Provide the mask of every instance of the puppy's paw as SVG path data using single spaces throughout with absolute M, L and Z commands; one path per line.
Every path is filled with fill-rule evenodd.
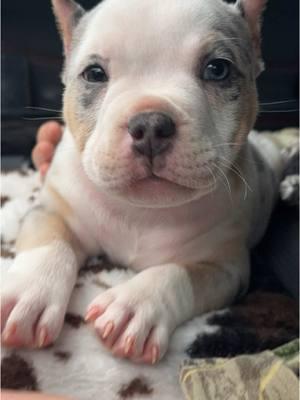
M 4 290 L 1 296 L 1 318 L 2 344 L 6 346 L 17 347 L 43 347 L 48 345 L 56 339 L 61 329 L 65 313 L 65 309 L 58 303 L 52 300 L 49 292 L 33 284 L 29 287 L 23 282 L 18 282 L 18 285 L 12 286 L 7 290 Z
M 55 260 L 47 260 L 47 263 L 39 257 L 35 257 L 32 251 L 27 254 L 22 254 L 18 255 L 13 265 L 4 278 L 1 289 L 1 340 L 3 345 L 14 347 L 43 347 L 48 345 L 54 341 L 58 336 L 62 327 L 71 289 L 68 282 L 64 278 L 62 274 L 59 278 L 56 272 L 59 266 L 55 264 Z M 51 264 L 51 270 L 47 267 Z
M 96 332 L 106 347 L 115 355 L 124 358 L 128 358 L 136 362 L 141 362 L 153 364 L 163 357 L 167 349 L 169 338 L 174 328 L 173 324 L 171 324 L 165 302 L 153 293 L 150 288 L 146 291 L 129 281 L 111 289 L 98 296 L 90 305 L 86 317 L 87 321 L 93 321 Z
M 128 281 L 112 288 L 97 297 L 89 306 L 86 318 L 87 321 L 93 321 L 95 329 L 105 346 L 110 349 L 112 353 L 120 357 L 129 358 L 133 361 L 153 364 L 162 358 L 167 350 L 169 338 L 176 327 L 194 314 L 194 299 L 193 290 L 188 276 L 183 268 L 175 264 L 167 264 L 161 266 L 151 267 L 141 272 Z

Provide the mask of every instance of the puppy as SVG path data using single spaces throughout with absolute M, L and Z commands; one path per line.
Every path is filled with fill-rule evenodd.
M 41 205 L 26 216 L 17 243 L 18 254 L 3 283 L 2 294 L 2 342 L 9 346 L 45 347 L 58 338 L 79 268 L 87 257 L 104 252 L 113 260 L 138 272 L 132 279 L 108 290 L 94 299 L 87 310 L 86 320 L 92 323 L 103 344 L 115 355 L 146 363 L 156 363 L 167 352 L 169 338 L 176 327 L 197 315 L 226 306 L 246 290 L 249 278 L 249 250 L 261 237 L 266 227 L 278 188 L 278 181 L 282 168 L 280 153 L 268 139 L 254 134 L 248 135 L 255 121 L 258 109 L 256 79 L 263 67 L 260 51 L 260 21 L 265 0 L 240 0 L 235 4 L 228 4 L 220 0 L 105 0 L 88 13 L 72 0 L 51 0 L 63 39 L 65 55 L 64 84 L 64 116 L 66 127 L 42 190 Z

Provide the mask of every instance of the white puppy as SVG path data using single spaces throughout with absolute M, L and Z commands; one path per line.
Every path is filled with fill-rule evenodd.
M 249 134 L 257 115 L 256 78 L 263 68 L 260 53 L 260 19 L 265 0 L 242 0 L 230 5 L 220 0 L 105 0 L 90 12 L 86 12 L 72 0 L 52 0 L 64 43 L 66 62 L 63 78 L 65 84 L 64 103 L 65 131 L 42 190 L 42 206 L 30 212 L 26 217 L 18 239 L 18 255 L 4 282 L 2 290 L 2 340 L 5 345 L 45 347 L 58 337 L 79 267 L 87 257 L 104 252 L 114 261 L 139 271 L 134 278 L 107 291 L 94 299 L 87 311 L 86 319 L 92 322 L 104 345 L 118 356 L 154 364 L 166 352 L 170 336 L 177 326 L 196 315 L 228 305 L 247 288 L 249 276 L 249 250 L 262 236 L 272 209 L 281 168 L 279 152 L 267 138 Z

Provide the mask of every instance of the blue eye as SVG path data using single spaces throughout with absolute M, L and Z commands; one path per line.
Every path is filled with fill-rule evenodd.
M 211 61 L 207 64 L 203 73 L 203 75 L 202 79 L 209 81 L 220 81 L 224 80 L 228 78 L 231 72 L 231 64 L 229 60 L 223 59 L 219 58 L 221 59 L 216 59 Z
M 83 71 L 82 76 L 85 80 L 91 83 L 101 83 L 106 82 L 108 81 L 108 77 L 105 72 L 103 68 L 99 65 L 95 64 L 96 65 L 91 65 L 89 66 Z

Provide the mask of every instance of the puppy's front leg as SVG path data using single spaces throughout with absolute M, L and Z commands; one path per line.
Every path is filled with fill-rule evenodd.
M 228 305 L 233 300 L 241 285 L 240 262 L 237 263 L 201 263 L 190 266 L 186 265 L 170 264 L 152 267 L 140 273 L 132 279 L 105 292 L 96 298 L 90 305 L 88 309 L 87 320 L 94 321 L 95 328 L 105 346 L 118 356 L 130 358 L 135 361 L 142 361 L 148 363 L 154 363 L 163 356 L 167 349 L 169 339 L 174 329 L 185 321 L 199 314 Z
M 12 266 L 3 280 L 1 292 L 1 319 L 2 341 L 5 345 L 16 346 L 40 347 L 45 346 L 54 341 L 60 332 L 71 293 L 76 280 L 78 267 L 83 258 L 78 242 L 68 227 L 59 215 L 49 212 L 42 207 L 34 210 L 26 216 L 17 241 L 17 248 L 18 254 Z

